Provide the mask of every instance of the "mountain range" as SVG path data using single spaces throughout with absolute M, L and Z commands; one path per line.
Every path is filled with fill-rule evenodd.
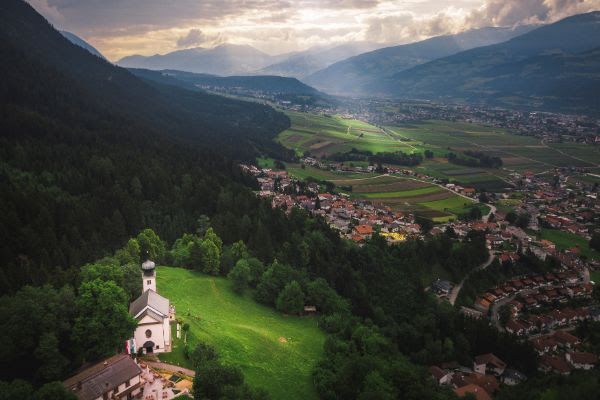
M 416 66 L 391 76 L 382 76 L 368 87 L 362 86 L 363 94 L 400 98 L 443 99 L 545 110 L 599 112 L 597 93 L 600 93 L 600 70 L 597 65 L 600 46 L 600 11 L 569 17 L 555 23 L 541 27 L 502 43 L 472 49 Z
M 282 61 L 268 66 L 255 72 L 258 74 L 275 75 L 293 77 L 301 79 L 313 73 L 325 68 L 334 63 L 365 52 L 381 47 L 381 44 L 370 42 L 355 42 L 332 46 L 317 46 L 304 51 L 292 53 Z
M 403 70 L 408 69 L 417 65 L 469 49 L 501 42 L 529 31 L 535 27 L 530 25 L 513 28 L 499 28 L 491 27 L 466 31 L 462 33 L 435 37 L 414 43 L 403 45 L 388 47 L 355 56 L 338 62 L 305 78 L 304 81 L 313 86 L 330 94 L 351 95 L 359 95 L 367 92 L 369 85 L 382 78 L 391 76 Z
M 334 46 L 320 46 L 309 48 L 308 50 L 288 53 L 272 56 L 258 50 L 248 45 L 222 44 L 213 48 L 205 48 L 199 47 L 175 51 L 162 55 L 144 56 L 138 55 L 128 56 L 118 60 L 115 64 L 129 68 L 140 68 L 156 70 L 163 70 L 167 69 L 224 76 L 237 75 L 276 75 L 280 76 L 302 78 L 335 62 L 366 51 L 376 48 L 378 44 L 367 42 L 358 42 Z
M 226 76 L 231 75 L 241 75 L 250 74 L 273 63 L 280 61 L 280 58 L 271 56 L 250 46 L 246 45 L 223 44 L 213 48 L 205 48 L 199 47 L 175 51 L 164 55 L 143 56 L 139 55 L 128 56 L 116 61 L 117 65 L 129 68 L 140 68 L 156 70 L 170 69 L 191 72 Z

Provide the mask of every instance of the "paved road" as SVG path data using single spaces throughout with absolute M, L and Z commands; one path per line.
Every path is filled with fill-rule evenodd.
M 508 297 L 499 300 L 493 303 L 491 311 L 491 320 L 494 324 L 497 330 L 501 332 L 505 330 L 504 329 L 501 325 L 499 319 L 498 312 L 500 308 L 501 307 L 506 304 L 513 300 L 517 295 L 518 294 L 515 294 Z
M 193 377 L 195 376 L 195 371 L 182 367 L 175 365 L 162 362 L 146 361 L 142 361 L 146 364 L 154 368 L 165 370 L 172 372 L 181 372 L 185 374 L 186 375 Z
M 469 276 L 474 272 L 482 270 L 486 268 L 491 264 L 494 259 L 494 254 L 490 249 L 488 258 L 485 262 L 466 274 L 459 284 L 454 287 L 449 296 L 448 299 L 451 304 L 454 305 L 460 291 L 464 283 Z
M 497 209 L 494 205 L 486 203 L 483 204 L 485 204 L 490 208 L 489 212 L 481 218 L 484 222 L 488 222 L 489 218 L 492 213 L 495 215 L 497 211 Z

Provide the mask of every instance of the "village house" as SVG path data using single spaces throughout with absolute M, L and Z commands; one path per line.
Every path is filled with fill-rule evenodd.
M 440 385 L 450 384 L 451 382 L 452 376 L 452 372 L 444 370 L 437 366 L 430 366 L 429 371 L 434 380 Z
M 491 397 L 484 389 L 477 385 L 473 384 L 469 384 L 459 388 L 453 390 L 458 397 L 464 397 L 470 394 L 474 396 L 476 400 L 491 400 Z
M 488 374 L 492 374 L 498 376 L 502 375 L 506 367 L 506 363 L 499 359 L 498 357 L 491 353 L 486 353 L 488 354 L 479 355 L 475 357 L 473 369 L 476 372 L 484 375 Z
M 130 356 L 125 354 L 119 354 L 106 359 L 89 367 L 72 377 L 63 382 L 63 385 L 81 400 L 104 400 L 108 399 L 123 400 L 128 400 L 133 398 L 140 394 L 142 385 L 141 378 L 142 370 Z
M 511 386 L 517 385 L 518 384 L 526 380 L 527 379 L 526 375 L 525 375 L 519 371 L 512 369 L 507 368 L 504 372 L 501 377 L 501 381 L 505 384 Z
M 543 355 L 540 359 L 539 365 L 538 369 L 543 372 L 551 372 L 563 375 L 569 375 L 572 368 L 563 357 L 546 355 Z
M 595 354 L 586 352 L 566 352 L 566 359 L 573 368 L 578 369 L 588 370 L 593 368 L 598 362 L 598 358 Z

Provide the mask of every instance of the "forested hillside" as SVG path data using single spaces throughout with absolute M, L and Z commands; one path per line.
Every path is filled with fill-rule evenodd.
M 214 212 L 219 194 L 234 179 L 233 159 L 251 159 L 260 150 L 279 154 L 284 151 L 270 139 L 289 125 L 288 118 L 266 106 L 232 100 L 155 83 L 151 85 L 72 44 L 22 1 L 10 0 L 0 5 L 0 55 L 2 59 L 0 89 L 0 201 L 2 208 L 0 226 L 2 269 L 1 292 L 11 291 L 28 282 L 41 283 L 52 277 L 56 268 L 63 269 L 94 259 L 122 244 L 125 238 L 150 225 L 166 238 L 174 238 L 191 227 L 200 214 Z M 210 149 L 219 148 L 219 155 Z

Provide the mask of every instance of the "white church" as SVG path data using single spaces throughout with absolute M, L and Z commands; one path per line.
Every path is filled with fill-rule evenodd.
M 169 300 L 156 292 L 156 278 L 155 263 L 147 259 L 142 265 L 142 270 L 143 288 L 142 295 L 135 300 L 130 304 L 129 311 L 138 324 L 134 334 L 136 352 L 139 348 L 143 348 L 144 354 L 154 353 L 171 352 L 171 333 L 170 322 L 174 317 L 174 309 L 170 304 Z

